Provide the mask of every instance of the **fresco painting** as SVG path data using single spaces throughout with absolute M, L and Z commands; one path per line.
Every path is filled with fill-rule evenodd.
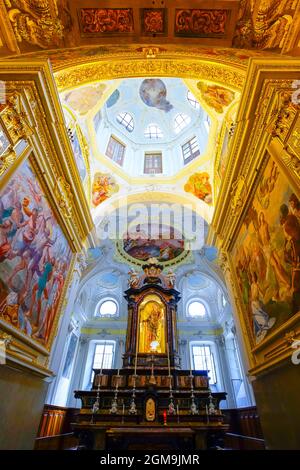
M 209 181 L 210 177 L 207 172 L 198 172 L 190 176 L 187 182 L 184 186 L 184 190 L 189 193 L 191 193 L 198 198 L 202 200 L 208 204 L 212 204 L 212 187 Z
M 201 92 L 201 96 L 204 101 L 207 105 L 215 110 L 218 114 L 222 114 L 225 110 L 225 108 L 231 104 L 235 97 L 235 93 L 232 91 L 223 87 L 216 85 L 209 85 L 202 82 L 198 82 L 197 87 Z
M 242 301 L 250 323 L 252 338 L 256 344 L 260 343 L 268 334 L 276 329 L 297 313 L 300 309 L 300 204 L 299 200 L 289 185 L 288 181 L 274 161 L 270 160 L 268 163 L 254 197 L 253 202 L 248 210 L 233 249 L 233 262 L 236 270 Z
M 115 180 L 113 176 L 99 172 L 94 174 L 94 179 L 92 187 L 92 202 L 94 207 L 96 207 L 114 194 L 118 192 L 119 187 Z
M 172 227 L 159 224 L 151 224 L 150 230 L 147 224 L 141 224 L 136 231 L 130 231 L 125 238 L 123 244 L 124 249 L 127 254 L 136 259 L 146 261 L 152 258 L 157 258 L 159 262 L 166 262 L 176 258 L 184 252 L 184 240 L 182 234 Z
M 142 81 L 139 92 L 141 99 L 147 106 L 156 108 L 163 111 L 168 112 L 173 109 L 173 105 L 166 99 L 167 94 L 167 90 L 166 86 L 162 80 L 158 79 L 146 79 Z
M 0 318 L 4 320 L 34 339 L 44 344 L 48 342 L 50 337 L 71 260 L 71 252 L 68 243 L 61 230 L 37 179 L 27 160 L 16 172 L 8 184 L 0 193 Z
M 65 103 L 75 111 L 82 115 L 84 115 L 90 111 L 99 101 L 102 97 L 106 89 L 106 85 L 104 83 L 100 83 L 95 86 L 91 86 L 81 87 L 73 90 L 67 93 L 64 97 Z
M 116 104 L 120 97 L 120 92 L 117 88 L 110 96 L 107 100 L 106 103 L 107 108 L 110 108 Z

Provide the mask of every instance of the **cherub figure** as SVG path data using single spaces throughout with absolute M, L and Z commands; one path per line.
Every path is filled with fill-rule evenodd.
M 128 283 L 131 288 L 135 288 L 138 287 L 139 281 L 139 277 L 138 273 L 133 269 L 135 268 L 131 268 L 129 272 L 128 273 L 130 276 Z

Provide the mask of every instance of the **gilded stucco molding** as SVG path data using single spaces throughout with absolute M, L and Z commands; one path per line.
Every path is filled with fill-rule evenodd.
M 128 60 L 117 60 L 113 58 L 109 61 L 104 60 L 75 67 L 71 67 L 55 73 L 56 82 L 60 92 L 67 89 L 102 80 L 106 80 L 144 76 L 168 76 L 184 78 L 193 78 L 211 81 L 232 87 L 238 91 L 243 87 L 245 76 L 245 71 L 240 69 L 210 61 L 185 59 L 187 60 L 169 60 L 160 58 L 144 60 L 128 57 Z
M 67 182 L 63 176 L 59 176 L 56 182 L 55 189 L 55 195 L 57 199 L 60 208 L 64 217 L 69 218 L 73 217 L 73 195 L 71 191 L 71 187 L 69 183 L 67 183 Z
M 10 149 L 9 151 L 0 156 L 0 178 L 6 171 L 6 170 L 10 168 L 15 161 L 16 159 L 16 154 L 14 150 Z
M 9 345 L 10 345 L 13 339 L 12 335 L 10 335 L 5 332 L 1 330 L 0 331 L 0 338 L 1 342 L 3 342 L 6 349 Z
M 234 217 L 238 217 L 241 210 L 245 202 L 246 197 L 247 193 L 247 187 L 244 175 L 240 175 L 234 182 L 232 185 L 231 198 L 231 215 Z
M 60 19 L 56 0 L 5 0 L 6 14 L 10 21 L 17 41 L 19 43 L 25 42 L 32 45 L 37 46 L 44 49 L 53 46 L 58 46 L 63 36 L 64 25 Z

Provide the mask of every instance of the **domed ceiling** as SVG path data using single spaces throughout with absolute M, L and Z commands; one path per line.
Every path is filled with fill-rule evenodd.
M 168 144 L 177 142 L 180 146 L 188 132 L 195 126 L 201 128 L 202 139 L 201 146 L 205 149 L 208 138 L 208 126 L 203 124 L 207 121 L 207 115 L 185 85 L 181 79 L 171 78 L 148 78 L 144 79 L 125 79 L 111 95 L 103 108 L 103 116 L 112 128 L 112 131 L 133 143 L 143 145 L 156 144 L 163 148 Z M 122 117 L 126 112 L 128 116 L 122 122 Z M 183 116 L 183 120 L 181 120 L 178 116 Z
M 106 219 L 120 207 L 128 207 L 133 203 L 179 204 L 181 208 L 186 207 L 208 223 L 212 220 L 216 197 L 230 143 L 229 125 L 234 119 L 240 97 L 239 92 L 208 81 L 163 77 L 142 77 L 101 81 L 63 91 L 60 95 L 79 173 L 86 193 L 96 227 L 96 234 L 99 239 Z M 179 224 L 179 235 L 166 241 L 165 237 L 145 237 L 142 241 L 137 234 L 128 236 L 124 232 L 110 239 L 115 240 L 119 258 L 133 264 L 142 264 L 151 257 L 159 258 L 159 262 L 169 266 L 191 261 L 190 250 Z M 151 225 L 168 227 L 170 222 L 166 219 Z

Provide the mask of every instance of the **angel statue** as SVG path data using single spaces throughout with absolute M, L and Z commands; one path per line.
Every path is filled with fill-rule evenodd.
M 169 269 L 169 270 L 166 277 L 168 281 L 169 287 L 173 287 L 172 288 L 175 286 L 176 276 L 174 272 L 173 273 L 172 269 Z
M 128 273 L 130 276 L 128 283 L 131 288 L 137 288 L 139 283 L 139 277 L 138 273 L 133 269 L 135 268 L 131 268 L 129 272 Z

